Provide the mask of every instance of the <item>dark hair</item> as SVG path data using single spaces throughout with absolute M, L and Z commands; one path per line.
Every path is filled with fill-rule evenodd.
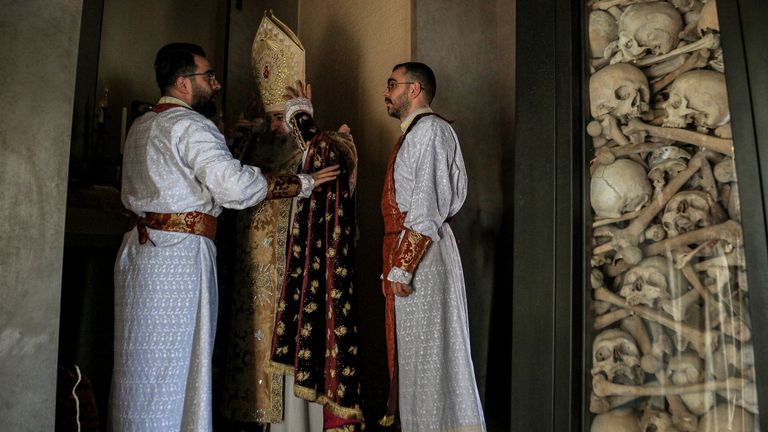
M 436 78 L 431 68 L 425 64 L 417 62 L 406 62 L 394 66 L 393 71 L 404 67 L 406 76 L 410 80 L 419 82 L 426 96 L 428 105 L 429 103 L 430 105 L 436 93 Z
M 163 94 L 167 87 L 172 86 L 179 75 L 186 73 L 194 73 L 196 68 L 194 55 L 205 57 L 205 51 L 199 45 L 187 43 L 170 43 L 162 47 L 157 53 L 154 64 L 156 81 L 158 86 Z

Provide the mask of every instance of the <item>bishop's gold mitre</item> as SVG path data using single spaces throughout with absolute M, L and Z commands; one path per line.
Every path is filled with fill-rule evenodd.
M 282 111 L 286 105 L 283 96 L 286 92 L 285 87 L 294 86 L 297 80 L 305 81 L 305 53 L 304 48 L 296 35 L 283 23 L 274 16 L 271 10 L 266 12 L 260 24 L 255 36 L 252 48 L 252 63 L 254 74 L 266 112 Z

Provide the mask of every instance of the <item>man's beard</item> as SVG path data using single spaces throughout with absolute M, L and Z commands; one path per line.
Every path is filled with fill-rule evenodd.
M 409 102 L 407 98 L 407 94 L 403 93 L 394 100 L 388 98 L 391 104 L 391 107 L 387 107 L 388 114 L 394 118 L 401 119 L 408 111 L 410 107 Z
M 217 113 L 217 108 L 214 100 L 215 92 L 207 92 L 202 88 L 193 82 L 192 86 L 193 94 L 193 100 L 191 105 L 192 109 L 209 118 L 213 118 Z
M 296 173 L 302 152 L 296 139 L 291 133 L 282 133 L 271 131 L 267 129 L 261 133 L 254 134 L 248 144 L 245 156 L 243 160 L 246 164 L 257 166 L 265 173 L 271 174 L 282 173 Z

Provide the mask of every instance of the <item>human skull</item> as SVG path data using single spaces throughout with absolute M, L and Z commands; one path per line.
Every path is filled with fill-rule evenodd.
M 630 119 L 640 117 L 642 113 L 647 112 L 649 108 L 650 92 L 647 78 L 639 68 L 628 64 L 612 64 L 604 67 L 593 74 L 590 79 L 589 89 L 590 95 L 590 108 L 592 116 L 596 119 L 600 119 L 603 115 L 610 115 L 626 124 Z
M 627 385 L 639 385 L 643 383 L 645 378 L 644 373 L 640 366 L 640 354 L 635 341 L 629 333 L 619 329 L 608 329 L 600 333 L 594 340 L 592 356 L 593 366 L 591 370 L 592 375 L 604 374 L 609 381 Z
M 608 12 L 601 10 L 597 10 L 590 13 L 589 18 L 589 45 L 592 58 L 603 58 L 605 49 L 609 44 L 618 39 L 618 25 L 614 17 Z
M 697 31 L 699 36 L 703 36 L 707 33 L 712 32 L 719 32 L 719 23 L 716 6 L 716 0 L 710 0 L 702 7 L 697 25 Z
M 613 218 L 620 217 L 623 213 L 640 209 L 650 198 L 652 194 L 652 189 L 645 170 L 639 163 L 626 159 L 617 159 L 610 165 L 599 165 L 592 176 L 591 183 L 590 197 L 592 208 L 599 217 Z
M 645 305 L 654 309 L 657 302 L 666 302 L 678 297 L 681 290 L 682 276 L 679 270 L 675 268 L 669 260 L 661 256 L 652 256 L 643 259 L 635 266 L 626 271 L 621 281 L 622 285 L 619 292 L 620 296 L 624 297 L 630 306 Z
M 698 428 L 698 432 L 755 432 L 755 420 L 753 415 L 744 409 L 738 406 L 733 406 L 727 403 L 723 403 L 718 405 L 700 418 Z
M 662 126 L 669 127 L 683 128 L 692 123 L 702 128 L 713 129 L 730 122 L 730 114 L 728 104 L 725 78 L 723 73 L 711 70 L 693 70 L 682 74 L 669 86 L 669 98 L 664 104 L 665 116 Z
M 666 54 L 677 46 L 679 39 L 678 35 L 682 29 L 683 23 L 681 15 L 669 2 L 651 2 L 649 3 L 639 3 L 628 6 L 620 17 L 618 25 L 619 37 L 619 48 L 622 53 L 622 61 L 626 62 L 635 60 L 646 55 L 649 51 L 655 55 Z
M 591 432 L 641 432 L 640 426 L 637 413 L 633 410 L 629 408 L 617 408 L 608 412 L 595 416 L 591 425 Z
M 687 168 L 687 164 L 691 157 L 689 153 L 677 146 L 663 146 L 653 151 L 648 158 L 648 162 L 651 169 L 648 173 L 648 176 L 657 190 L 661 190 L 666 183 L 668 181 Z
M 696 190 L 689 190 L 679 192 L 670 199 L 665 208 L 662 218 L 662 224 L 669 238 L 685 233 L 693 231 L 709 226 L 717 224 L 724 221 L 724 214 L 718 203 L 716 203 L 710 194 Z
M 673 424 L 670 414 L 665 411 L 652 408 L 644 410 L 640 421 L 641 431 L 644 432 L 680 432 Z
M 670 358 L 668 363 L 667 374 L 674 385 L 697 384 L 703 382 L 704 378 L 704 365 L 702 360 L 698 355 L 690 353 L 682 353 Z M 715 392 L 711 391 L 701 391 L 703 392 L 681 394 L 681 397 L 687 408 L 696 415 L 702 415 L 709 411 L 714 405 L 715 399 Z

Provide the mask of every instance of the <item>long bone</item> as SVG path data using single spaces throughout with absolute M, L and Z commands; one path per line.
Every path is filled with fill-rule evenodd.
M 606 147 L 601 147 L 596 151 L 595 158 L 600 164 L 608 165 L 614 162 L 617 157 L 625 156 L 639 153 L 650 152 L 664 146 L 664 143 L 643 142 L 645 143 L 635 144 L 610 148 Z
M 626 309 L 619 308 L 612 311 L 603 314 L 595 318 L 593 322 L 593 327 L 598 330 L 606 327 L 616 322 L 624 319 L 632 315 L 632 312 Z
M 710 33 L 695 42 L 679 47 L 667 53 L 653 57 L 645 57 L 636 61 L 635 65 L 639 67 L 643 67 L 664 61 L 668 59 L 679 55 L 696 51 L 703 49 L 710 49 L 714 50 L 720 46 L 719 36 L 712 33 Z
M 660 79 L 678 69 L 683 65 L 690 56 L 691 55 L 683 54 L 683 55 L 658 63 L 642 70 L 644 74 L 648 77 L 649 81 L 653 79 Z
M 602 137 L 604 140 L 597 141 L 595 146 L 598 147 L 606 143 L 608 139 L 612 140 L 621 146 L 628 145 L 630 140 L 623 134 L 621 129 L 618 124 L 618 119 L 608 114 L 606 114 L 600 118 L 589 123 L 587 127 L 587 133 L 594 138 Z
M 675 320 L 680 321 L 684 319 L 689 307 L 697 302 L 701 297 L 699 293 L 695 290 L 690 290 L 677 298 L 660 301 L 660 305 L 663 310 L 672 316 Z
M 702 165 L 700 173 L 701 173 L 701 182 L 700 184 L 703 191 L 709 194 L 713 198 L 714 202 L 717 202 L 719 198 L 718 195 L 719 195 L 712 167 L 709 162 L 706 158 Z M 714 207 L 720 210 L 719 205 Z
M 710 317 L 709 327 L 716 327 L 719 323 L 720 329 L 723 333 L 743 342 L 750 340 L 751 336 L 751 332 L 749 328 L 736 311 L 731 308 L 731 313 L 726 313 L 725 304 L 721 301 L 717 301 L 709 291 L 701 282 L 694 268 L 689 264 L 682 269 L 683 274 L 696 291 L 704 298 L 705 304 L 705 310 L 708 315 L 711 307 L 716 307 L 717 311 L 717 315 L 714 319 Z M 724 321 L 723 317 L 730 317 Z
M 720 381 L 707 381 L 702 383 L 678 385 L 650 386 L 638 386 L 617 384 L 609 381 L 603 376 L 599 374 L 593 377 L 593 390 L 595 394 L 601 397 L 616 396 L 654 396 L 677 395 L 731 389 L 746 388 L 749 383 L 747 380 L 739 378 L 731 378 Z
M 641 319 L 635 315 L 631 315 L 621 321 L 621 328 L 633 336 L 640 350 L 643 355 L 640 362 L 641 368 L 648 373 L 656 373 L 662 370 L 662 358 L 654 355 L 651 340 L 647 332 Z
M 698 272 L 707 272 L 710 268 L 731 267 L 742 267 L 746 266 L 744 252 L 743 248 L 735 248 L 732 252 L 693 264 L 693 268 Z
M 691 54 L 681 66 L 659 79 L 650 83 L 651 94 L 655 95 L 661 90 L 671 83 L 679 76 L 683 73 L 691 70 L 704 67 L 706 65 L 709 54 L 709 49 L 703 48 Z
M 619 218 L 608 218 L 598 219 L 591 225 L 595 228 L 613 224 L 624 221 L 630 220 L 635 218 L 639 216 L 641 211 L 637 210 L 638 211 L 633 211 L 622 214 Z
M 687 169 L 681 172 L 673 179 L 668 183 L 667 187 L 650 202 L 631 223 L 628 227 L 616 232 L 614 236 L 615 241 L 602 245 L 597 246 L 593 250 L 593 255 L 601 255 L 614 250 L 618 252 L 623 248 L 632 247 L 636 248 L 640 241 L 640 236 L 656 216 L 666 205 L 673 195 L 679 191 L 695 172 L 700 169 L 704 156 L 699 152 L 690 159 Z M 641 254 L 637 253 L 637 261 L 633 262 L 625 258 L 628 264 L 634 265 L 642 258 Z M 656 244 L 665 242 L 663 241 Z
M 733 156 L 733 140 L 729 139 L 721 138 L 683 129 L 666 127 L 652 126 L 636 118 L 629 120 L 627 125 L 622 128 L 623 133 L 628 136 L 638 134 L 646 133 L 651 136 L 687 143 L 718 152 L 729 156 Z
M 706 353 L 716 348 L 718 332 L 714 330 L 701 331 L 684 323 L 679 322 L 665 316 L 661 313 L 644 306 L 636 306 L 628 305 L 625 299 L 617 295 L 605 288 L 599 288 L 594 291 L 595 300 L 605 301 L 620 307 L 626 308 L 648 320 L 654 321 L 678 333 L 691 342 L 694 348 L 703 359 Z
M 624 405 L 637 399 L 639 396 L 612 396 L 604 398 L 599 397 L 592 392 L 590 400 L 590 412 L 597 414 L 605 413 L 613 409 Z
M 599 224 L 595 222 L 593 233 L 593 245 L 604 244 L 613 240 L 616 234 L 620 229 L 614 225 Z M 647 228 L 641 235 L 639 242 L 642 242 L 647 240 L 656 242 L 663 240 L 666 236 L 666 232 L 661 224 L 655 224 Z M 592 266 L 595 267 L 611 261 L 611 259 L 603 255 L 593 255 L 592 259 L 593 263 Z M 601 242 L 596 241 L 600 238 L 608 238 L 609 240 Z M 633 212 L 636 216 L 638 212 Z
M 672 343 L 668 335 L 661 324 L 653 321 L 647 320 L 648 327 L 650 332 L 652 343 L 651 347 L 652 353 L 655 357 L 660 358 L 665 354 L 671 354 L 673 351 Z
M 678 251 L 674 258 L 675 268 L 680 269 L 684 267 L 694 258 L 698 256 L 702 251 L 710 249 L 715 246 L 718 240 L 717 239 L 703 242 L 693 249 L 685 248 L 685 251 Z
M 642 320 L 636 316 L 632 316 L 622 321 L 621 327 L 633 336 L 643 354 L 641 361 L 641 366 L 645 372 L 655 374 L 657 381 L 661 387 L 668 386 L 667 377 L 664 375 L 662 359 L 661 355 L 655 355 L 648 333 Z M 697 418 L 687 410 L 680 396 L 664 394 L 669 404 L 673 419 L 673 423 L 679 427 L 682 431 L 688 431 L 692 432 L 696 431 L 697 425 Z
M 720 224 L 712 225 L 693 231 L 685 233 L 645 246 L 642 251 L 644 256 L 649 256 L 662 254 L 668 251 L 672 251 L 684 248 L 691 244 L 700 244 L 714 239 L 723 240 L 734 246 L 741 244 L 742 240 L 742 232 L 741 225 L 737 222 L 732 220 L 728 220 Z
M 736 247 L 742 242 L 742 232 L 740 224 L 733 220 L 729 220 L 720 224 L 708 226 L 700 229 L 682 234 L 645 246 L 641 252 L 642 256 L 648 256 L 664 254 L 670 251 L 680 250 L 688 251 L 688 244 L 699 244 L 713 240 L 723 240 Z M 604 273 L 611 277 L 615 277 L 628 269 L 633 263 L 622 262 L 613 265 L 609 265 L 604 268 Z M 610 251 L 611 242 L 594 248 L 592 252 L 596 255 L 604 254 Z M 615 236 L 619 234 L 618 231 Z
M 696 416 L 690 412 L 679 395 L 665 393 L 665 397 L 669 405 L 669 410 L 672 416 L 673 424 L 678 428 L 680 432 L 696 432 L 698 428 L 698 420 Z M 670 385 L 666 376 L 662 373 L 657 373 L 656 376 L 659 383 L 662 388 L 666 388 Z

